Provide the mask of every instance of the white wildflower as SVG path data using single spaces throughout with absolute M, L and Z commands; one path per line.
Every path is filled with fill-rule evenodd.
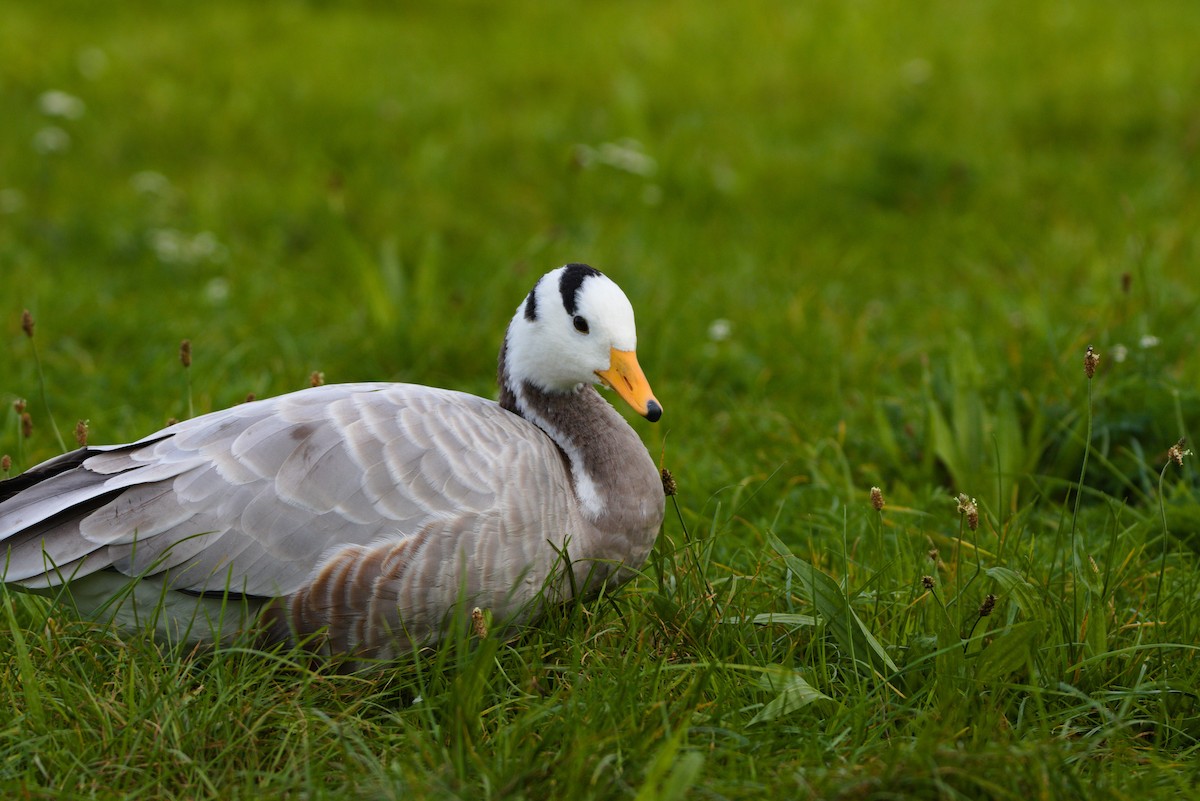
M 182 244 L 182 234 L 174 229 L 154 229 L 148 233 L 149 244 L 159 261 L 171 264 L 181 262 Z
M 657 163 L 653 158 L 643 152 L 641 143 L 627 138 L 614 143 L 603 143 L 598 150 L 600 160 L 604 163 L 617 169 L 637 175 L 648 176 L 654 174 L 657 169 Z
M 732 323 L 728 320 L 723 318 L 719 318 L 712 321 L 708 328 L 708 336 L 711 341 L 716 342 L 721 342 L 729 339 L 732 332 Z
M 168 178 L 160 172 L 149 170 L 144 170 L 131 175 L 129 182 L 133 189 L 141 194 L 166 195 L 171 191 L 171 184 Z
M 81 118 L 85 112 L 85 105 L 82 100 L 68 93 L 58 90 L 49 90 L 40 95 L 38 101 L 39 109 L 44 115 L 72 120 Z
M 226 253 L 225 249 L 212 232 L 202 231 L 194 236 L 189 244 L 189 255 L 193 261 L 207 261 L 211 262 L 224 260 Z
M 227 251 L 213 233 L 205 231 L 192 236 L 176 229 L 168 228 L 152 229 L 148 235 L 149 244 L 159 261 L 166 264 L 190 266 L 204 262 L 221 262 L 227 257 Z
M 69 149 L 71 142 L 69 134 L 64 130 L 56 126 L 46 126 L 37 131 L 34 136 L 32 144 L 36 152 L 43 154 L 61 153 Z
M 215 277 L 208 282 L 204 289 L 204 294 L 207 301 L 214 306 L 221 305 L 228 299 L 230 292 L 230 288 L 228 280 L 222 277 Z
M 643 151 L 641 143 L 632 139 L 626 138 L 613 142 L 605 142 L 596 147 L 581 144 L 574 147 L 574 158 L 581 167 L 588 169 L 600 164 L 625 172 L 646 177 L 653 175 L 657 170 L 657 161 Z

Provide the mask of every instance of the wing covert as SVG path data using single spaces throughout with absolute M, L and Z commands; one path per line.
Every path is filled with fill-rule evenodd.
M 450 531 L 471 531 L 471 518 L 502 511 L 537 525 L 539 510 L 527 499 L 545 496 L 532 487 L 567 482 L 557 449 L 541 431 L 492 402 L 467 394 L 412 385 L 354 384 L 326 386 L 252 403 L 179 423 L 134 445 L 92 456 L 78 469 L 91 473 L 96 490 L 83 492 L 89 498 L 120 488 L 120 494 L 50 533 L 86 542 L 53 550 L 70 559 L 89 552 L 130 575 L 170 571 L 172 586 L 197 590 L 235 589 L 246 593 L 285 594 L 300 586 L 325 554 L 350 545 L 367 545 L 387 537 L 398 542 L 437 521 L 460 520 Z

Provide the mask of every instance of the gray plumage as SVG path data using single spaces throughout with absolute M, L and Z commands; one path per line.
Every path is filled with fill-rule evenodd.
M 458 392 L 413 385 L 377 383 L 328 385 L 242 405 L 182 422 L 129 445 L 93 447 L 55 458 L 0 486 L 0 576 L 9 584 L 56 593 L 61 584 L 84 613 L 106 613 L 124 624 L 154 621 L 167 636 L 195 639 L 223 638 L 252 624 L 267 641 L 311 638 L 321 650 L 384 657 L 437 636 L 452 611 L 480 606 L 508 625 L 530 619 L 548 602 L 627 578 L 648 556 L 663 516 L 663 496 L 657 470 L 636 433 L 590 385 L 599 380 L 610 383 L 600 348 L 617 355 L 632 335 L 632 312 L 617 307 L 608 343 L 563 330 L 572 323 L 561 303 L 551 316 L 549 300 L 567 277 L 580 282 L 579 303 L 598 322 L 625 298 L 607 278 L 566 268 L 551 272 L 538 283 L 539 315 L 527 320 L 524 301 L 510 326 L 500 358 L 501 404 Z M 575 374 L 543 381 L 535 368 L 540 361 L 561 359 L 563 351 L 590 349 Z M 646 387 L 639 411 L 654 420 L 661 411 Z M 518 348 L 522 367 L 515 371 L 506 354 Z

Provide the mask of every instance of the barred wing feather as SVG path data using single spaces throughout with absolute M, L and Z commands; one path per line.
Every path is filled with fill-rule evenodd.
M 568 519 L 569 482 L 557 447 L 535 427 L 491 402 L 461 393 L 410 384 L 331 385 L 244 405 L 177 424 L 133 445 L 88 449 L 78 469 L 64 471 L 0 503 L 0 539 L 7 547 L 7 561 L 0 565 L 4 580 L 42 588 L 110 566 L 130 576 L 164 575 L 173 588 L 200 591 L 232 589 L 249 595 L 284 596 L 299 591 L 322 560 L 349 546 L 368 546 L 387 539 L 401 542 L 431 528 L 462 540 L 457 546 L 472 551 L 485 544 L 479 527 L 491 526 L 507 532 L 537 528 L 540 517 L 559 527 Z M 530 551 L 499 538 L 489 544 L 518 561 Z

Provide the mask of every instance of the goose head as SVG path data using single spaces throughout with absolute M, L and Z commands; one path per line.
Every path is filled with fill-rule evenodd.
M 662 407 L 655 398 L 636 357 L 636 331 L 632 306 L 622 290 L 601 272 L 584 264 L 569 264 L 552 271 L 541 278 L 517 310 L 507 332 L 501 374 L 502 395 L 510 391 L 519 407 L 526 384 L 549 395 L 567 395 L 588 385 L 602 384 L 612 389 L 636 411 L 653 423 L 662 416 Z

